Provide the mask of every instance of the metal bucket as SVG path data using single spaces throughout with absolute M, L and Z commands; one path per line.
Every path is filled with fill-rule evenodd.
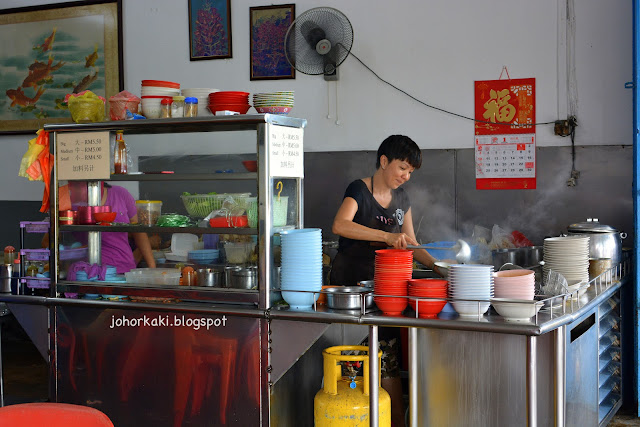
M 11 282 L 13 270 L 13 264 L 2 264 L 0 267 L 0 293 L 11 293 Z
M 543 259 L 543 246 L 531 246 L 529 247 L 498 249 L 492 250 L 492 262 L 496 271 L 500 269 L 504 265 L 508 263 L 523 267 L 528 267 L 538 265 Z

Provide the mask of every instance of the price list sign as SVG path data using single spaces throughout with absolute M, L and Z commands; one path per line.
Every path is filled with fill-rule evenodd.
M 303 129 L 274 125 L 269 125 L 267 128 L 269 145 L 269 166 L 270 176 L 300 178 L 304 178 L 304 172 L 303 133 Z
M 476 189 L 536 189 L 536 160 L 535 107 L 535 79 L 529 79 L 519 79 L 480 81 L 475 81 L 475 143 Z
M 109 146 L 110 136 L 108 131 L 103 132 L 69 133 L 58 133 L 56 137 L 56 159 L 58 170 L 58 179 L 63 180 L 107 180 L 110 176 L 110 150 Z

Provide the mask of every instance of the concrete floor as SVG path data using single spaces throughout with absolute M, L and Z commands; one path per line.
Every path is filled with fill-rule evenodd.
M 19 324 L 12 315 L 0 317 L 0 325 L 2 336 L 2 362 L 4 385 L 4 405 L 33 402 L 43 402 L 48 400 L 48 365 Z M 607 427 L 621 427 L 640 426 L 640 419 L 632 415 L 618 414 Z

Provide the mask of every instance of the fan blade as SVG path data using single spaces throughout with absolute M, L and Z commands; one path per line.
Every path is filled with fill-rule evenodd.
M 312 21 L 306 21 L 301 24 L 300 30 L 302 34 L 309 44 L 312 49 L 316 50 L 317 44 L 326 38 L 325 31 Z

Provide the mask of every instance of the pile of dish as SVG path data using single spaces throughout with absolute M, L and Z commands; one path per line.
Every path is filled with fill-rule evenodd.
M 495 298 L 490 301 L 497 312 L 507 321 L 527 321 L 537 313 L 544 304 L 543 302 L 538 302 L 534 300 L 535 285 L 535 274 L 532 270 L 522 269 L 498 271 L 494 275 L 494 284 Z
M 408 287 L 409 303 L 416 312 L 419 318 L 436 318 L 446 304 L 448 281 L 443 279 L 412 279 L 408 281 Z
M 280 280 L 282 297 L 292 309 L 310 309 L 319 296 L 322 285 L 322 229 L 314 228 L 281 231 L 280 235 L 281 241 L 281 276 Z
M 544 239 L 544 248 L 543 283 L 547 278 L 550 270 L 561 274 L 567 281 L 570 293 L 580 289 L 582 282 L 589 282 L 589 236 L 579 235 L 572 235 L 570 236 L 553 237 Z M 586 292 L 586 289 L 581 289 L 580 294 Z
M 258 93 L 253 94 L 253 105 L 258 113 L 266 113 L 287 115 L 294 106 L 294 91 L 276 91 L 278 92 Z
M 448 279 L 449 285 L 449 297 L 455 299 L 451 304 L 460 317 L 477 317 L 486 313 L 490 305 L 489 301 L 494 295 L 493 265 L 450 264 Z
M 389 316 L 400 316 L 408 304 L 407 296 L 408 294 L 408 280 L 412 279 L 413 265 L 413 251 L 400 249 L 383 249 L 376 251 L 375 258 L 374 289 L 374 301 L 383 314 Z
M 219 259 L 219 249 L 199 249 L 198 250 L 194 250 L 188 251 L 187 259 L 197 264 L 209 264 L 214 262 Z
M 197 116 L 204 116 L 211 115 L 210 111 L 205 107 L 209 101 L 209 96 L 211 93 L 215 93 L 219 91 L 219 89 L 211 88 L 182 88 L 182 95 L 186 97 L 190 97 L 197 98 L 199 107 Z
M 149 119 L 159 118 L 161 113 L 161 101 L 165 98 L 172 98 L 180 95 L 180 84 L 176 82 L 156 80 L 142 80 L 141 93 L 141 98 L 142 114 Z
M 208 108 L 211 113 L 215 115 L 216 111 L 229 111 L 236 112 L 240 114 L 246 114 L 250 107 L 249 102 L 249 93 L 236 91 L 218 91 L 209 95 L 208 100 L 209 101 Z

